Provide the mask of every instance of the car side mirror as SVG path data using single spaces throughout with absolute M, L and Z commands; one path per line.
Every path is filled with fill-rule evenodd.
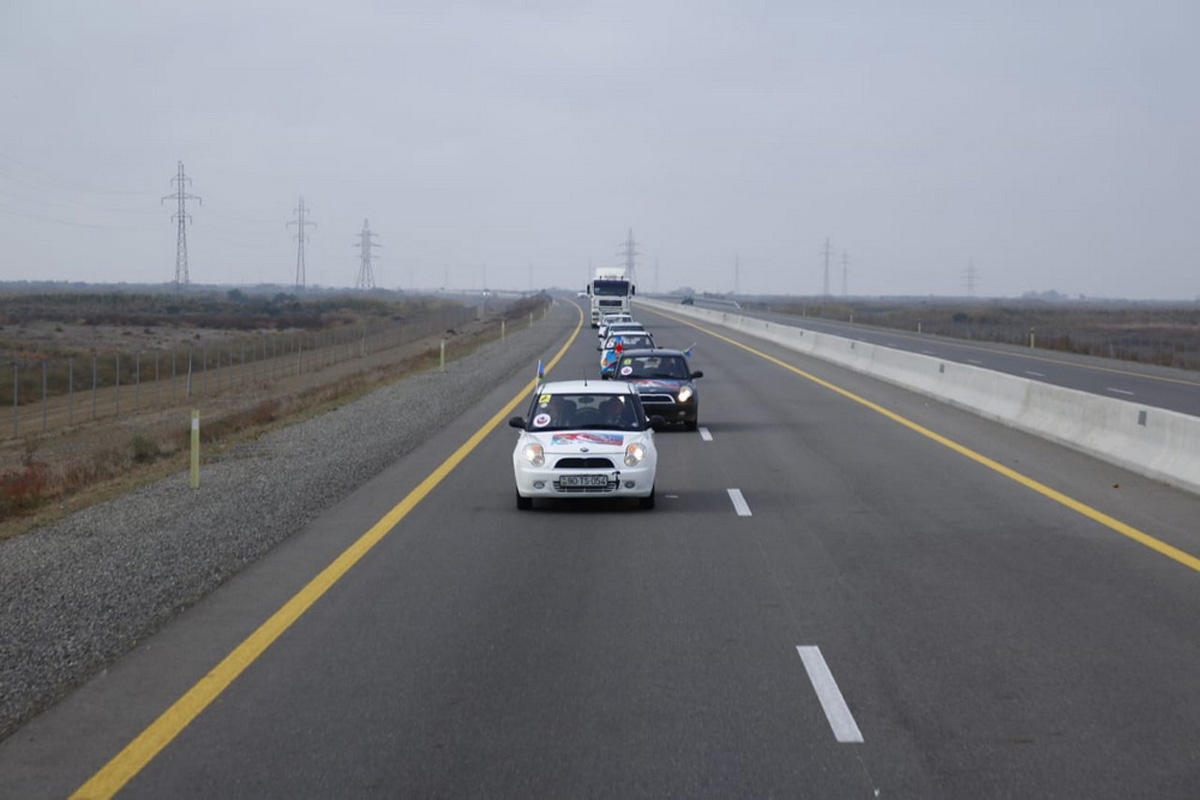
M 526 422 L 524 418 L 520 416 L 515 416 L 509 419 L 508 423 L 510 427 L 521 429 L 526 429 Z
M 693 371 L 690 376 L 693 379 L 698 379 L 703 377 L 703 371 Z
M 660 415 L 653 415 L 648 417 L 647 426 L 653 428 L 665 425 L 666 421 L 664 417 Z

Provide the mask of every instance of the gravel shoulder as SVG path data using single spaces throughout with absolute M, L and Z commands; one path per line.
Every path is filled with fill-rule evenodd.
M 559 302 L 536 326 L 484 346 L 449 365 L 446 373 L 426 372 L 396 382 L 335 410 L 236 447 L 204 466 L 202 490 L 189 490 L 185 471 L 100 505 L 93 506 L 27 535 L 0 542 L 0 739 L 96 673 L 373 476 L 479 401 L 499 379 L 532 370 L 536 361 L 557 349 L 578 321 L 573 304 Z

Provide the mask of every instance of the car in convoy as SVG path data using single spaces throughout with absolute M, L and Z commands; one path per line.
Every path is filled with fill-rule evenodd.
M 632 316 L 627 313 L 614 314 L 616 313 L 608 315 L 601 319 L 597 331 L 597 335 L 600 340 L 606 338 L 609 333 L 609 326 L 616 324 L 634 323 Z
M 634 321 L 630 322 L 614 322 L 604 327 L 605 332 L 604 336 L 598 338 L 601 344 L 611 336 L 620 333 L 631 333 L 636 332 L 643 333 L 647 332 L 642 323 Z
M 617 381 L 629 382 L 639 394 L 647 414 L 662 418 L 665 423 L 678 423 L 693 431 L 698 425 L 698 394 L 694 381 L 704 376 L 702 371 L 691 371 L 686 353 L 679 350 L 654 348 L 643 350 L 626 350 L 619 356 L 613 377 Z
M 510 426 L 521 429 L 512 456 L 518 510 L 532 509 L 534 499 L 635 498 L 642 508 L 654 508 L 657 459 L 653 427 L 663 420 L 648 417 L 632 384 L 581 380 L 542 383 L 538 386 L 525 415 L 509 419 Z
M 617 333 L 609 337 L 596 349 L 601 352 L 600 361 L 600 374 L 602 379 L 611 378 L 616 366 L 616 362 L 620 354 L 629 349 L 638 349 L 653 348 L 655 344 L 652 335 L 646 332 Z

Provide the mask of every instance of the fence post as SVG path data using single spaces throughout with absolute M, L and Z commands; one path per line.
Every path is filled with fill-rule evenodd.
M 502 318 L 500 322 L 500 337 L 502 341 L 506 338 L 506 321 Z
M 1035 329 L 1032 325 L 1029 329 L 1029 345 L 1030 349 L 1034 349 L 1035 345 Z
M 97 368 L 97 355 L 93 352 L 92 361 L 92 373 L 93 377 L 92 386 L 92 392 L 91 417 L 94 422 L 96 418 L 97 392 L 98 379 Z
M 140 406 L 140 350 L 135 353 L 135 399 L 134 406 L 135 412 Z
M 48 419 L 47 421 L 47 361 L 44 357 L 42 360 L 42 400 L 41 404 L 42 408 L 42 431 L 44 434 L 47 430 Z
M 120 383 L 120 361 L 119 352 L 116 353 L 115 360 L 116 369 L 115 372 L 115 404 L 116 416 L 120 415 L 119 395 Z
M 529 323 L 530 327 L 532 327 L 534 322 L 534 312 L 530 310 L 529 315 Z
M 68 357 L 68 425 L 73 425 L 73 357 Z
M 446 341 L 444 338 L 440 340 L 440 366 L 439 368 L 441 372 L 445 372 L 445 357 Z

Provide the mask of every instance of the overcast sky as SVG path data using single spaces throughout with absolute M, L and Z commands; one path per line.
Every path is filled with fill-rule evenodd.
M 639 242 L 639 287 L 732 290 L 737 256 L 742 292 L 820 293 L 825 239 L 831 241 L 831 291 L 840 295 L 843 253 L 847 253 L 850 294 L 964 295 L 967 265 L 976 267 L 979 295 L 1017 295 L 1025 291 L 1192 300 L 1200 294 L 1200 2 L 1137 2 L 919 2 L 519 2 L 158 2 L 0 0 L 0 279 L 160 282 L 174 278 L 176 237 L 172 202 L 160 203 L 181 159 L 203 204 L 191 204 L 190 278 L 207 283 L 293 282 L 297 253 L 289 220 L 301 194 L 311 209 L 306 279 L 325 286 L 353 286 L 358 267 L 356 241 L 365 217 L 378 235 L 376 270 L 384 287 L 527 287 L 553 285 L 582 287 L 589 264 L 610 266 L 629 227 Z

